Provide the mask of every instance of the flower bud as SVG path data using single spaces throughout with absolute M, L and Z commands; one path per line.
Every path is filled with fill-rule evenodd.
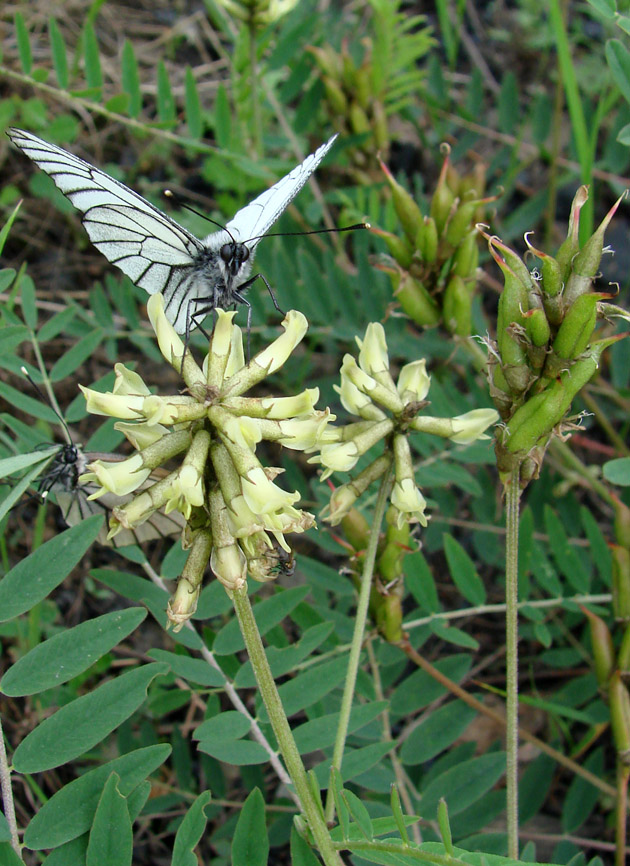
M 581 210 L 588 198 L 588 187 L 585 185 L 580 186 L 575 195 L 572 203 L 569 221 L 569 225 L 567 237 L 557 252 L 556 257 L 563 280 L 566 280 L 570 272 L 571 263 L 579 249 L 579 228 L 580 214 Z
M 422 262 L 428 264 L 432 264 L 436 262 L 438 256 L 439 238 L 438 229 L 435 219 L 431 216 L 425 216 L 415 238 L 415 244 L 420 254 Z
M 422 402 L 426 397 L 430 389 L 431 378 L 426 371 L 426 360 L 422 359 L 417 361 L 411 362 L 403 366 L 400 371 L 397 382 L 397 388 L 404 404 L 406 405 L 412 402 Z

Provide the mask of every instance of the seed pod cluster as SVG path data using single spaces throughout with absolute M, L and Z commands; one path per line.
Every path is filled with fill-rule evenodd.
M 526 235 L 529 251 L 541 264 L 530 271 L 519 256 L 497 238 L 481 232 L 487 240 L 490 253 L 502 271 L 504 284 L 498 307 L 496 341 L 490 343 L 488 372 L 492 398 L 505 424 L 495 443 L 499 470 L 506 479 L 518 465 L 522 487 L 537 476 L 549 441 L 567 416 L 573 399 L 595 373 L 603 350 L 624 335 L 594 340 L 598 319 L 614 315 L 629 317 L 625 311 L 607 302 L 613 295 L 593 291 L 593 282 L 597 275 L 604 246 L 604 233 L 620 202 L 612 207 L 600 225 L 581 248 L 578 237 L 580 212 L 589 195 L 584 185 L 577 192 L 572 205 L 567 237 L 554 257 L 534 247 Z
M 376 266 L 389 273 L 397 303 L 418 326 L 431 327 L 442 323 L 448 331 L 462 337 L 470 336 L 472 303 L 477 280 L 478 236 L 475 226 L 483 217 L 484 206 L 494 199 L 482 197 L 485 180 L 482 166 L 475 172 L 462 176 L 450 165 L 449 149 L 445 144 L 445 157 L 436 188 L 431 198 L 427 213 L 423 213 L 412 195 L 397 181 L 382 161 L 381 165 L 391 192 L 392 202 L 402 229 L 402 236 L 373 227 L 372 232 L 384 239 L 390 254 Z

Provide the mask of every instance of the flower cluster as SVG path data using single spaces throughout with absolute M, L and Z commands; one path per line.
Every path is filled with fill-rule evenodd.
M 328 431 L 336 440 L 321 445 L 319 454 L 311 458 L 311 462 L 320 462 L 324 467 L 323 479 L 337 471 L 352 472 L 361 456 L 381 440 L 386 441 L 386 453 L 378 457 L 352 479 L 335 490 L 328 506 L 326 519 L 335 526 L 349 513 L 357 499 L 371 483 L 384 475 L 393 461 L 394 479 L 391 502 L 395 515 L 394 524 L 401 528 L 405 522 L 428 523 L 425 514 L 426 502 L 415 482 L 412 457 L 408 437 L 412 432 L 427 432 L 465 445 L 481 437 L 486 429 L 499 418 L 494 409 L 478 409 L 449 419 L 417 414 L 426 406 L 430 380 L 424 359 L 403 366 L 395 383 L 391 374 L 384 329 L 380 323 L 371 323 L 367 328 L 364 340 L 357 339 L 359 349 L 358 362 L 350 353 L 344 357 L 341 372 L 341 386 L 337 388 L 344 408 L 360 420 Z
M 508 478 L 517 465 L 522 487 L 537 476 L 546 449 L 555 430 L 560 430 L 574 397 L 596 372 L 603 350 L 624 335 L 594 340 L 598 319 L 614 316 L 628 318 L 627 312 L 611 303 L 612 294 L 592 291 L 592 286 L 604 250 L 604 233 L 621 200 L 615 204 L 589 239 L 580 248 L 579 235 L 580 212 L 588 197 L 588 187 L 581 187 L 576 194 L 572 206 L 567 237 L 554 257 L 534 247 L 526 236 L 529 252 L 539 260 L 540 267 L 530 271 L 520 257 L 497 238 L 486 235 L 490 252 L 503 273 L 504 287 L 499 301 L 496 342 L 489 342 L 489 374 L 491 394 L 505 424 L 496 444 L 498 466 L 503 477 Z
M 180 624 L 194 612 L 207 562 L 228 591 L 241 587 L 248 573 L 257 580 L 272 579 L 285 569 L 292 553 L 284 534 L 304 531 L 314 525 L 314 516 L 295 507 L 300 494 L 283 490 L 275 480 L 282 470 L 263 466 L 256 455 L 256 445 L 263 440 L 275 441 L 288 448 L 310 453 L 329 443 L 334 436 L 327 424 L 335 418 L 328 412 L 314 409 L 320 393 L 316 387 L 287 398 L 256 398 L 243 396 L 248 390 L 281 367 L 306 333 L 307 323 L 303 314 L 290 310 L 283 323 L 284 333 L 245 365 L 241 332 L 232 322 L 235 313 L 218 309 L 216 324 L 202 370 L 165 317 L 162 295 L 153 295 L 148 302 L 148 313 L 164 357 L 185 378 L 187 394 L 165 396 L 153 394 L 140 377 L 120 364 L 116 365 L 116 381 L 111 394 L 83 388 L 89 412 L 121 418 L 117 425 L 137 451 L 122 463 L 93 462 L 87 479 L 102 485 L 96 496 L 108 491 L 122 497 L 134 494 L 129 501 L 114 508 L 110 522 L 110 538 L 123 528 L 134 528 L 157 510 L 180 511 L 187 522 L 182 539 L 191 552 L 168 611 L 171 621 Z M 154 481 L 157 469 L 175 458 L 180 464 L 172 470 L 161 469 L 162 477 Z

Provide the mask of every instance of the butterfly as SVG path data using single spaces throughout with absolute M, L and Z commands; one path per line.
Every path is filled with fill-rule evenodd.
M 119 462 L 127 458 L 120 455 L 83 451 L 79 446 L 68 444 L 61 447 L 39 482 L 39 493 L 53 492 L 67 526 L 74 526 L 86 517 L 96 514 L 104 514 L 106 518 L 115 506 L 121 506 L 132 500 L 134 494 L 123 496 L 106 493 L 97 499 L 89 499 L 90 495 L 101 489 L 97 484 L 81 482 L 80 477 L 86 472 L 88 464 L 97 459 L 106 462 Z M 143 523 L 131 529 L 122 529 L 111 539 L 107 539 L 108 525 L 100 531 L 97 541 L 117 548 L 140 544 L 141 542 L 179 535 L 187 522 L 180 511 L 173 511 L 168 514 L 156 511 Z M 164 470 L 156 469 L 138 489 L 139 493 L 168 473 Z
M 337 136 L 333 136 L 283 178 L 243 208 L 221 229 L 200 240 L 128 187 L 78 157 L 23 130 L 11 128 L 7 133 L 14 144 L 51 176 L 57 186 L 83 214 L 83 224 L 93 244 L 137 285 L 150 294 L 161 292 L 164 296 L 166 316 L 178 333 L 188 335 L 212 310 L 242 303 L 248 307 L 248 332 L 251 318 L 251 306 L 243 294 L 259 276 L 265 283 L 277 308 L 278 306 L 269 285 L 261 274 L 250 275 L 257 245 L 305 184 L 332 146 Z
M 83 519 L 95 514 L 104 514 L 107 518 L 113 507 L 122 505 L 131 500 L 132 494 L 121 497 L 108 493 L 94 500 L 89 499 L 90 495 L 100 489 L 96 484 L 81 482 L 80 478 L 86 471 L 88 463 L 98 459 L 108 462 L 118 462 L 124 460 L 123 456 L 109 453 L 85 452 L 80 446 L 70 443 L 0 460 L 0 477 L 34 464 L 35 468 L 11 492 L 0 506 L 4 512 L 21 496 L 27 486 L 38 478 L 37 484 L 40 495 L 46 499 L 52 492 L 68 526 L 74 526 Z M 186 521 L 181 512 L 173 511 L 167 515 L 160 512 L 153 513 L 145 522 L 130 530 L 123 529 L 111 540 L 107 539 L 107 525 L 102 529 L 97 539 L 100 543 L 118 548 L 133 545 L 163 537 L 173 537 L 181 533 Z M 138 490 L 145 489 L 161 477 L 164 470 L 156 469 Z

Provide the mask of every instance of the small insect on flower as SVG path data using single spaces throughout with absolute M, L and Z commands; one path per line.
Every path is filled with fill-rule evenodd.
M 23 130 L 12 128 L 7 133 L 14 144 L 50 175 L 57 186 L 83 214 L 83 224 L 93 244 L 137 285 L 150 294 L 163 293 L 166 316 L 179 334 L 188 334 L 202 323 L 205 316 L 218 308 L 224 309 L 241 303 L 248 307 L 248 333 L 250 328 L 251 306 L 243 294 L 259 276 L 265 283 L 275 305 L 279 309 L 270 286 L 261 274 L 250 275 L 257 245 L 302 188 L 331 148 L 337 136 L 333 136 L 277 183 L 239 211 L 224 227 L 200 240 L 132 190 L 78 157 Z

